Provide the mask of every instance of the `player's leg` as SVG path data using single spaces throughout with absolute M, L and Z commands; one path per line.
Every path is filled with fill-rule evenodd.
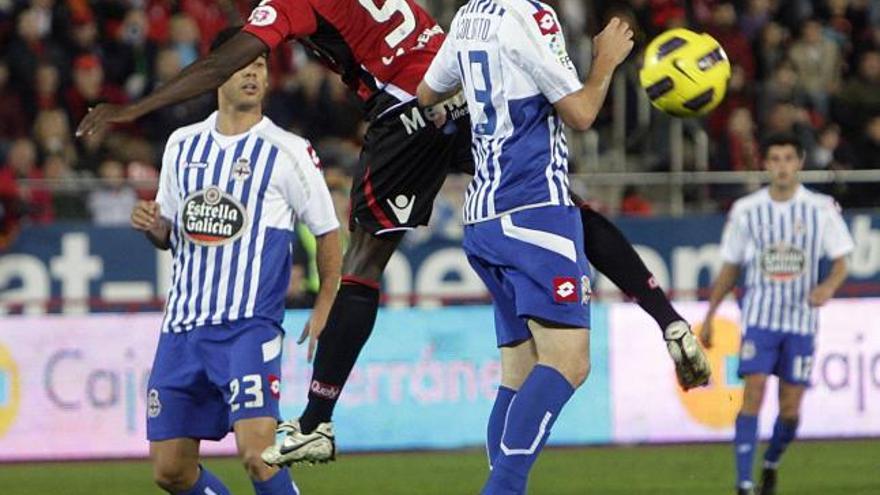
M 500 348 L 502 373 L 501 380 L 487 426 L 487 440 L 486 445 L 488 461 L 491 467 L 498 455 L 508 410 L 511 402 L 529 374 L 537 363 L 537 355 L 533 338 L 519 343 Z
M 153 466 L 153 481 L 162 489 L 173 494 L 205 494 L 210 490 L 219 495 L 230 494 L 229 490 L 209 471 L 199 464 L 199 438 L 219 439 L 226 435 L 228 428 L 226 408 L 221 395 L 209 380 L 191 344 L 192 332 L 182 333 L 163 333 L 160 338 L 148 384 L 147 409 L 147 437 L 150 442 L 150 455 Z
M 278 323 L 260 318 L 248 318 L 225 324 L 197 329 L 197 349 L 204 358 L 207 375 L 222 396 L 227 424 L 232 425 L 240 458 L 257 495 L 297 495 L 298 491 L 292 481 L 288 470 L 266 465 L 260 457 L 264 449 L 273 446 L 275 438 L 275 428 L 280 417 L 281 365 L 284 332 Z
M 589 371 L 589 331 L 583 328 L 571 328 L 552 323 L 529 320 L 529 327 L 534 338 L 538 361 L 517 392 L 508 409 L 500 445 L 500 452 L 495 459 L 489 479 L 483 489 L 482 494 L 518 494 L 525 493 L 530 470 L 541 451 L 560 412 L 577 388 L 585 381 Z
M 358 225 L 354 225 L 349 247 L 344 257 L 342 282 L 324 329 L 318 341 L 308 396 L 308 403 L 298 423 L 303 434 L 311 434 L 320 424 L 329 422 L 340 394 L 364 345 L 372 332 L 379 306 L 379 286 L 385 267 L 402 239 L 402 233 L 398 232 L 379 235 L 370 234 Z
M 284 422 L 279 429 L 288 433 L 278 449 L 287 453 L 272 459 L 278 463 L 309 462 L 325 462 L 334 459 L 335 451 L 331 419 L 338 398 L 360 352 L 371 334 L 379 304 L 379 284 L 385 267 L 405 232 L 427 223 L 431 214 L 433 202 L 444 181 L 448 168 L 456 164 L 462 154 L 469 154 L 469 126 L 457 126 L 450 133 L 439 129 L 424 117 L 420 128 L 414 119 L 416 104 L 414 100 L 399 107 L 370 124 L 360 159 L 360 171 L 353 186 L 351 196 L 351 241 L 344 260 L 342 284 L 324 330 L 318 342 L 307 406 L 299 420 Z M 331 446 L 300 455 L 297 451 L 305 444 Z
M 676 312 L 665 293 L 625 236 L 613 223 L 572 195 L 576 203 L 581 205 L 581 221 L 583 229 L 585 251 L 587 258 L 593 266 L 642 307 L 657 323 L 664 335 L 668 349 L 675 363 L 678 380 L 683 388 L 688 389 L 708 383 L 711 372 L 710 365 L 689 326 L 682 316 Z
M 781 351 L 781 338 L 780 333 L 752 327 L 748 327 L 742 341 L 740 352 L 740 361 L 738 373 L 744 380 L 743 403 L 735 422 L 734 452 L 736 464 L 736 484 L 741 493 L 751 493 L 754 487 L 752 471 L 756 446 L 758 439 L 758 417 L 763 401 L 766 385 L 767 376 L 775 370 Z
M 788 334 L 784 339 L 782 352 L 778 367 L 774 372 L 779 376 L 779 414 L 775 422 L 772 436 L 765 452 L 760 491 L 760 495 L 776 495 L 777 472 L 781 458 L 790 443 L 795 439 L 800 417 L 800 408 L 804 394 L 807 389 L 812 368 L 814 349 L 814 338 L 809 335 Z
M 239 456 L 248 475 L 252 481 L 255 493 L 259 495 L 298 495 L 299 491 L 293 482 L 287 469 L 268 465 L 262 460 L 261 455 L 264 450 L 274 444 L 277 421 L 276 417 L 256 417 L 238 420 L 234 424 L 234 429 Z

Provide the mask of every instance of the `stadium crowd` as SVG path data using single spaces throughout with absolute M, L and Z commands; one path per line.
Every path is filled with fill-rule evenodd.
M 20 223 L 89 218 L 102 225 L 125 223 L 134 200 L 151 195 L 164 139 L 177 127 L 205 117 L 212 107 L 214 97 L 210 95 L 158 112 L 136 123 L 84 140 L 74 139 L 72 129 L 92 105 L 104 101 L 119 103 L 133 100 L 161 85 L 204 52 L 216 33 L 228 24 L 241 24 L 255 2 L 247 0 L 0 0 L 0 208 L 0 248 L 9 241 Z M 561 0 L 555 5 L 566 26 L 570 51 L 583 72 L 589 62 L 590 36 L 612 15 L 624 16 L 637 28 L 640 46 L 668 27 L 687 26 L 710 33 L 722 43 L 734 65 L 729 94 L 722 106 L 703 121 L 689 124 L 704 126 L 711 139 L 711 168 L 718 170 L 758 170 L 760 137 L 774 131 L 796 131 L 809 149 L 808 166 L 814 169 L 880 169 L 880 2 L 873 0 L 631 0 L 625 1 Z M 277 123 L 312 140 L 332 178 L 331 185 L 344 197 L 347 172 L 355 166 L 363 127 L 359 105 L 339 79 L 312 60 L 301 45 L 289 44 L 272 54 L 273 89 L 267 106 L 269 115 Z M 833 191 L 846 206 L 880 206 L 877 184 L 836 185 Z M 620 208 L 624 213 L 651 214 L 651 205 L 630 187 Z M 460 0 L 428 0 L 426 7 L 447 26 Z M 628 92 L 640 91 L 637 84 L 638 57 L 632 57 Z M 601 135 L 611 126 L 608 108 L 598 126 Z M 664 159 L 641 160 L 648 168 L 664 169 Z M 635 115 L 628 115 L 627 128 L 639 137 Z M 719 189 L 719 208 L 724 206 L 725 191 Z

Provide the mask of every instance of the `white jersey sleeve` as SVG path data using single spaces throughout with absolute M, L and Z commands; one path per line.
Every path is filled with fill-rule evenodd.
M 180 195 L 179 186 L 177 180 L 177 159 L 178 149 L 180 145 L 179 141 L 172 142 L 170 139 L 165 148 L 163 155 L 158 188 L 155 200 L 159 207 L 161 216 L 168 220 L 173 222 L 177 215 L 180 205 Z
M 746 261 L 747 248 L 749 240 L 748 230 L 745 224 L 745 220 L 739 208 L 734 207 L 731 211 L 723 231 L 720 250 L 722 259 L 725 263 L 740 265 Z
M 837 259 L 851 253 L 854 248 L 854 241 L 840 212 L 838 204 L 831 199 L 828 205 L 824 208 L 825 226 L 822 242 L 822 246 L 823 254 L 831 259 Z
M 454 47 L 453 36 L 447 36 L 424 76 L 423 80 L 432 90 L 438 93 L 445 93 L 451 91 L 460 86 L 461 82 L 461 76 L 457 60 L 457 51 Z M 454 32 L 456 24 L 457 17 L 451 22 L 450 32 Z
M 546 5 L 541 9 L 528 18 L 521 10 L 509 9 L 500 27 L 498 38 L 505 41 L 502 46 L 512 61 L 532 77 L 539 90 L 551 103 L 555 103 L 564 97 L 579 90 L 582 86 L 570 57 L 567 53 L 563 34 L 555 12 Z
M 298 219 L 305 224 L 313 235 L 319 236 L 340 228 L 330 193 L 320 169 L 320 162 L 316 153 L 310 144 L 306 146 L 297 146 L 286 156 L 285 171 L 281 178 L 281 188 L 282 194 L 291 206 Z

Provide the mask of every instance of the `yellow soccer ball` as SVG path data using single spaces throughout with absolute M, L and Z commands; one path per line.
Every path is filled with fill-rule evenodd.
M 643 67 L 640 72 L 640 82 L 653 105 L 666 113 L 680 117 L 695 117 L 705 115 L 718 106 L 725 96 L 731 73 L 731 67 L 727 55 L 717 40 L 707 34 L 699 34 L 683 28 L 679 28 L 666 31 L 654 39 L 646 49 Z

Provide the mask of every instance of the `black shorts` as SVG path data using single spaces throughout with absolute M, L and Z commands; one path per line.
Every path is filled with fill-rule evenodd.
M 357 226 L 372 234 L 409 230 L 421 225 L 428 225 L 434 201 L 448 173 L 459 172 L 472 173 L 471 132 L 466 103 L 462 97 L 455 105 L 447 105 L 448 122 L 441 130 L 437 128 L 414 100 L 388 111 L 372 120 L 367 132 L 351 194 L 350 230 Z

